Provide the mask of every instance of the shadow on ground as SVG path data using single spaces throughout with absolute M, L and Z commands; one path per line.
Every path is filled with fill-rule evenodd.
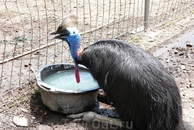
M 31 113 L 32 117 L 32 122 L 30 126 L 31 128 L 40 129 L 76 129 L 83 130 L 88 129 L 86 130 L 100 129 L 104 129 L 108 130 L 115 129 L 122 129 L 115 126 L 111 126 L 107 124 L 95 122 L 90 122 L 90 123 L 77 119 L 79 120 L 70 119 L 66 117 L 67 115 L 60 113 L 52 111 L 48 108 L 42 103 L 41 98 L 40 90 L 38 89 L 37 88 L 35 93 L 31 95 L 30 104 Z M 100 102 L 101 103 L 96 103 L 95 107 L 90 111 L 94 111 L 102 115 L 112 117 L 118 117 L 118 116 L 115 111 L 110 105 Z M 106 99 L 102 99 L 102 97 L 100 100 L 106 101 Z M 99 108 L 100 105 L 100 110 Z

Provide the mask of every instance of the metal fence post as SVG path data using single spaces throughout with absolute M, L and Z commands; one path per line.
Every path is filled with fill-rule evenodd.
M 144 29 L 148 29 L 149 27 L 149 18 L 150 4 L 150 0 L 145 0 L 145 5 L 144 18 Z

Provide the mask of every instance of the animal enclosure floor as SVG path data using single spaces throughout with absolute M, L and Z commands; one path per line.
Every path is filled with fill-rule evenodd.
M 183 105 L 183 115 L 184 121 L 188 122 L 189 124 L 194 126 L 193 121 L 194 123 L 194 40 L 194 26 L 190 23 L 181 28 L 182 22 L 176 26 L 165 27 L 169 29 L 162 29 L 155 31 L 148 31 L 137 36 L 143 39 L 134 44 L 136 44 L 147 50 L 159 59 L 174 77 L 180 89 Z M 65 115 L 51 111 L 42 104 L 40 97 L 40 93 L 35 83 L 31 83 L 30 86 L 32 92 L 25 95 L 26 100 L 21 98 L 22 102 L 15 106 L 11 106 L 9 110 L 5 110 L 0 113 L 0 129 L 17 129 L 24 130 L 28 129 L 33 130 L 61 130 L 67 129 L 72 130 L 70 129 L 79 130 L 91 130 L 96 129 L 100 130 L 111 129 L 119 129 L 116 127 L 110 126 L 106 124 L 91 123 L 81 122 L 83 121 L 74 122 L 71 120 L 66 118 L 66 115 Z M 28 126 L 26 127 L 17 126 L 13 121 L 13 116 L 20 116 L 25 117 L 28 121 Z M 17 94 L 21 94 L 25 90 L 19 89 Z M 159 43 L 153 47 L 149 47 L 155 43 Z M 156 35 L 153 35 L 160 31 L 162 31 Z M 140 42 L 142 41 L 146 42 L 145 44 Z M 143 45 L 148 45 L 144 48 Z
M 183 113 L 183 119 L 186 123 L 190 124 L 193 128 L 190 128 L 191 130 L 194 129 L 194 26 L 190 26 L 192 27 L 190 28 L 184 32 L 185 33 L 180 36 L 174 38 L 176 39 L 170 39 L 168 40 L 156 47 L 152 54 L 158 58 L 167 69 L 174 77 L 178 86 L 179 86 L 180 91 L 182 99 Z M 169 44 L 167 45 L 164 44 L 168 42 Z

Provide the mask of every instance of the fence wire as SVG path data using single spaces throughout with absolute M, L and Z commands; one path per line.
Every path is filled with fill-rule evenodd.
M 29 83 L 34 82 L 36 70 L 42 66 L 54 63 L 59 63 L 70 62 L 72 61 L 68 51 L 68 47 L 66 43 L 55 40 L 49 40 L 52 38 L 49 34 L 57 29 L 58 26 L 65 16 L 71 13 L 77 14 L 79 17 L 79 22 L 78 27 L 81 33 L 83 46 L 85 47 L 101 39 L 112 38 L 121 38 L 119 39 L 130 37 L 130 33 L 135 33 L 144 30 L 144 22 L 149 22 L 150 27 L 152 27 L 160 25 L 167 21 L 173 20 L 182 17 L 194 8 L 194 0 L 150 0 L 150 4 L 149 21 L 144 21 L 145 4 L 146 0 L 32 0 L 34 1 L 26 0 L 1 0 L 0 3 L 0 67 L 0 108 L 13 106 L 13 101 L 16 101 L 16 104 L 21 104 L 19 98 L 29 93 Z M 5 109 L 0 109 L 1 112 Z

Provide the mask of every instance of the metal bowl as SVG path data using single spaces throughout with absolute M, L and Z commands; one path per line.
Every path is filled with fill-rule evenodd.
M 61 64 L 53 64 L 45 66 L 39 69 L 36 74 L 37 83 L 41 90 L 41 97 L 43 104 L 47 106 L 51 110 L 66 114 L 73 114 L 81 112 L 90 110 L 95 104 L 98 92 L 99 86 L 94 87 L 96 88 L 85 90 L 68 90 L 58 89 L 43 82 L 43 79 L 48 76 L 59 71 L 63 71 L 69 69 L 74 69 L 74 64 L 68 64 L 70 63 L 65 64 L 59 63 Z M 80 70 L 85 70 L 89 71 L 88 69 L 83 66 L 79 66 Z

